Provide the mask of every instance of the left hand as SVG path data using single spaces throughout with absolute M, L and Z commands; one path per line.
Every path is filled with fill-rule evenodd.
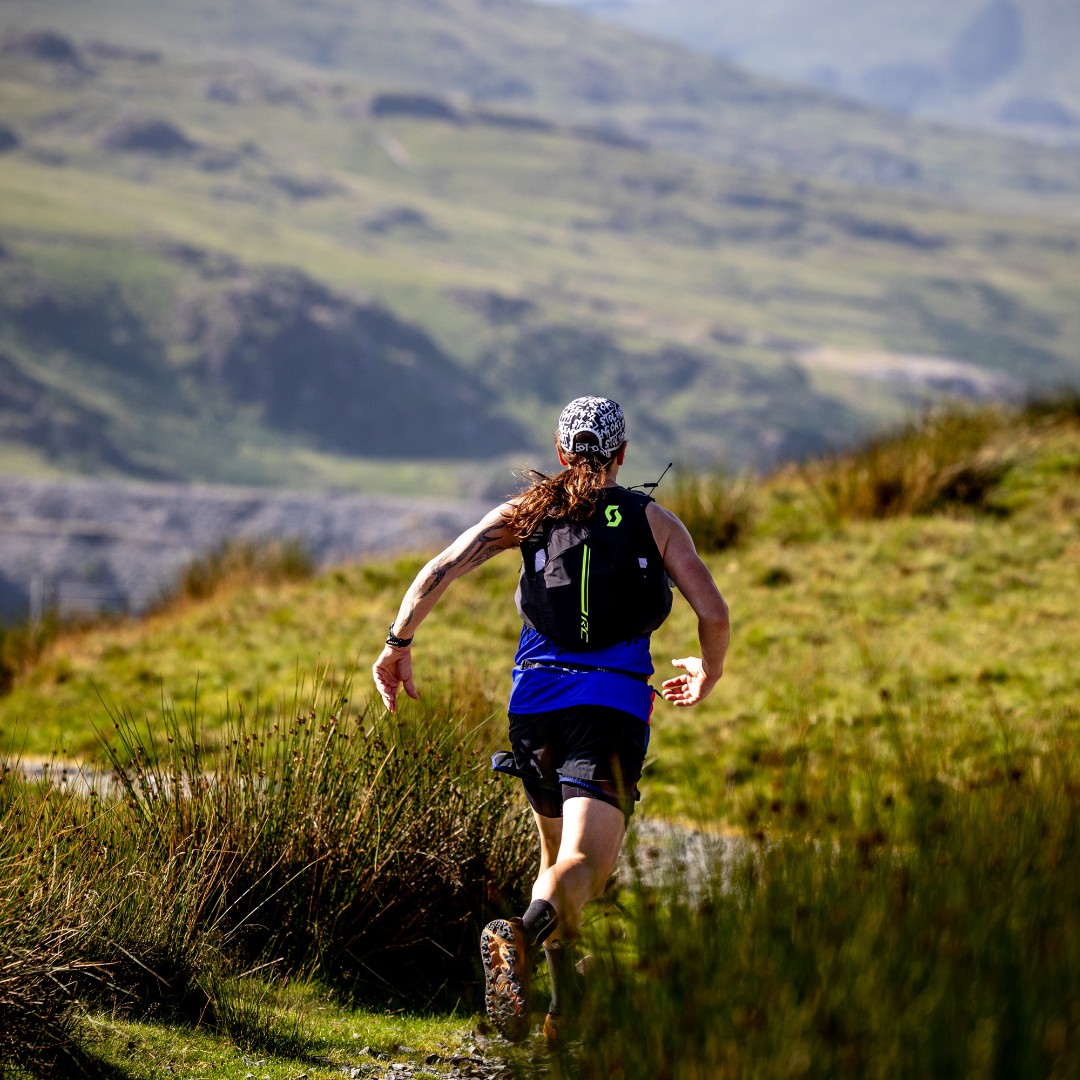
M 386 645 L 373 666 L 373 675 L 376 688 L 389 712 L 395 713 L 399 688 L 403 688 L 409 697 L 417 700 L 421 697 L 413 681 L 411 648 L 402 649 Z
M 719 679 L 708 676 L 700 658 L 694 656 L 672 660 L 673 666 L 684 668 L 684 673 L 662 683 L 661 693 L 665 700 L 677 706 L 693 706 L 706 697 Z

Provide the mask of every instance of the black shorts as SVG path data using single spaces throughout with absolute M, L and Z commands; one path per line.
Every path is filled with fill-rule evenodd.
M 628 821 L 640 796 L 638 785 L 649 740 L 649 724 L 630 713 L 605 706 L 581 705 L 539 713 L 508 715 L 512 751 L 493 755 L 492 768 L 521 777 L 529 803 L 542 817 L 561 817 L 563 800 L 574 797 L 591 797 L 618 807 Z

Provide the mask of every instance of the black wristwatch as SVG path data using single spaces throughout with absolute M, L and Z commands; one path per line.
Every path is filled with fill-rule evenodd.
M 399 648 L 405 648 L 410 647 L 413 641 L 413 637 L 405 638 L 398 637 L 394 632 L 393 623 L 389 628 L 386 643 L 389 646 Z

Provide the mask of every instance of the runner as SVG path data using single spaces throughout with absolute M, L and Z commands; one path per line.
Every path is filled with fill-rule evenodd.
M 504 550 L 518 548 L 523 556 L 517 602 L 524 621 L 508 707 L 511 751 L 494 755 L 493 768 L 520 777 L 539 833 L 540 863 L 529 907 L 519 918 L 493 920 L 481 934 L 481 954 L 486 976 L 486 1010 L 493 1024 L 506 1039 L 518 1042 L 530 1033 L 529 992 L 534 949 L 544 946 L 553 991 L 543 1029 L 549 1040 L 567 1036 L 580 990 L 573 949 L 584 904 L 601 895 L 613 870 L 638 791 L 654 697 L 649 635 L 665 618 L 671 606 L 670 579 L 697 615 L 700 654 L 672 660 L 681 673 L 663 683 L 660 694 L 676 707 L 691 707 L 706 698 L 721 677 L 729 640 L 728 608 L 680 519 L 647 497 L 616 484 L 627 449 L 624 417 L 617 402 L 586 396 L 570 402 L 560 415 L 555 440 L 561 472 L 551 477 L 532 472 L 530 489 L 493 510 L 420 570 L 403 599 L 372 674 L 387 710 L 395 711 L 399 689 L 416 699 L 411 650 L 414 634 L 450 584 Z

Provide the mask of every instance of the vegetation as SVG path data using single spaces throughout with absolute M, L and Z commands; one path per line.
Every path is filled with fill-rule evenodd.
M 699 473 L 683 471 L 676 474 L 669 497 L 662 497 L 663 504 L 676 513 L 689 530 L 699 551 L 703 553 L 716 553 L 737 546 L 746 541 L 754 525 L 754 507 L 750 481 L 735 481 L 723 472 Z
M 316 979 L 348 1000 L 474 1009 L 477 1005 L 472 944 L 487 917 L 521 907 L 532 847 L 527 822 L 485 767 L 482 736 L 444 709 L 415 710 L 403 721 L 349 710 L 347 698 L 317 691 L 314 702 L 280 715 L 231 716 L 220 752 L 210 753 L 200 744 L 197 717 L 165 712 L 156 731 L 145 740 L 126 716 L 115 715 L 115 733 L 105 747 L 112 770 L 93 776 L 49 773 L 33 783 L 8 766 L 0 779 L 0 924 L 5 944 L 0 1000 L 6 1022 L 2 1061 L 12 1061 L 48 1076 L 82 1024 L 80 1001 L 116 1017 L 152 1017 L 216 1029 L 244 1050 L 294 1055 L 308 1047 L 304 1024 L 278 1006 L 278 990 L 243 977 L 257 971 L 280 982 Z
M 231 539 L 223 542 L 203 556 L 197 557 L 184 567 L 171 591 L 162 599 L 158 607 L 167 607 L 189 601 L 204 600 L 223 590 L 249 587 L 259 584 L 277 585 L 285 582 L 306 581 L 314 575 L 314 562 L 301 543 L 295 540 L 285 542 Z
M 860 451 L 791 469 L 744 488 L 753 510 L 739 544 L 709 557 L 735 614 L 734 646 L 723 684 L 699 710 L 657 709 L 640 814 L 695 827 L 704 852 L 664 863 L 645 834 L 630 846 L 632 870 L 586 927 L 594 965 L 582 1021 L 590 1035 L 546 1060 L 556 1076 L 951 1075 L 1069 1076 L 1080 1064 L 1075 1014 L 1080 991 L 1077 859 L 1080 786 L 1075 685 L 1063 643 L 1076 635 L 1080 427 L 1072 396 L 1015 409 L 933 413 Z M 31 783 L 8 771 L 0 785 L 0 1007 L 8 1021 L 5 1059 L 43 1075 L 65 1053 L 82 1066 L 145 1078 L 213 1058 L 239 1079 L 260 1059 L 271 1075 L 329 1076 L 358 1061 L 356 1041 L 438 1073 L 465 1047 L 477 1005 L 474 942 L 478 920 L 521 903 L 534 853 L 517 791 L 490 778 L 484 758 L 501 729 L 499 684 L 515 637 L 508 599 L 514 567 L 493 561 L 455 586 L 415 647 L 423 700 L 389 718 L 362 704 L 353 712 L 346 680 L 326 674 L 308 706 L 295 700 L 296 668 L 270 682 L 258 654 L 293 654 L 301 636 L 325 655 L 381 639 L 386 617 L 417 560 L 337 570 L 305 582 L 233 585 L 138 621 L 60 636 L 2 702 L 46 721 L 8 738 L 37 750 L 66 728 L 69 746 L 84 740 L 73 717 L 103 712 L 94 684 L 137 707 L 114 708 L 98 720 L 117 787 L 86 796 L 71 782 Z M 947 465 L 946 445 L 957 463 L 986 457 L 1006 463 L 983 499 L 914 497 Z M 197 703 L 183 691 L 150 709 L 140 669 L 183 665 L 193 639 L 206 645 Z M 870 461 L 891 460 L 890 444 L 919 465 L 883 517 Z M 693 620 L 681 606 L 655 639 L 658 666 L 693 647 Z M 362 1004 L 394 998 L 416 1016 L 391 1033 Z M 532 1051 L 488 1046 L 512 1071 L 533 1072 Z M 232 654 L 248 637 L 246 680 Z M 824 500 L 830 484 L 853 498 Z
M 903 761 L 903 789 L 892 798 L 893 780 L 875 764 L 832 774 L 864 829 L 852 840 L 834 844 L 826 831 L 776 829 L 732 865 L 717 861 L 695 891 L 673 875 L 661 887 L 631 886 L 628 920 L 608 921 L 591 942 L 601 969 L 590 980 L 582 1024 L 589 1038 L 560 1057 L 557 1075 L 568 1077 L 737 1077 L 751 1075 L 898 1077 L 980 1075 L 1027 1077 L 1069 1076 L 1080 1066 L 1075 1010 L 1080 992 L 1080 891 L 1075 870 L 1080 855 L 1080 789 L 1075 738 L 1033 758 L 1020 747 L 1001 747 L 996 777 L 959 784 L 942 775 L 949 762 L 924 744 L 896 748 Z

